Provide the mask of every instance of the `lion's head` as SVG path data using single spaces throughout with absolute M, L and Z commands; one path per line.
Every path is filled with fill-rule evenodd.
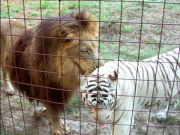
M 70 17 L 69 17 L 67 21 L 61 22 L 62 25 L 61 30 L 60 37 L 64 38 L 64 46 L 63 44 L 64 55 L 69 56 L 71 57 L 67 59 L 70 59 L 74 63 L 83 74 L 88 71 L 89 73 L 91 72 L 98 67 L 103 65 L 104 63 L 100 56 L 99 57 L 98 48 L 97 39 L 96 39 L 98 35 L 98 28 L 99 24 L 98 23 L 91 15 L 89 11 L 85 10 L 82 11 L 73 13 Z
M 46 20 L 39 24 L 35 30 L 35 32 L 34 36 L 40 36 L 47 37 L 42 39 L 40 38 L 34 38 L 33 42 L 36 42 L 33 44 L 43 44 L 35 47 L 40 47 L 42 48 L 34 49 L 32 50 L 38 50 L 37 54 L 38 53 L 44 54 L 51 54 L 59 56 L 60 57 L 56 57 L 56 62 L 48 57 L 49 58 L 49 62 L 53 62 L 55 63 L 52 63 L 57 65 L 53 67 L 59 67 L 53 71 L 58 71 L 59 73 L 63 72 L 59 70 L 63 70 L 64 75 L 69 73 L 72 74 L 84 74 L 88 72 L 90 73 L 95 69 L 98 67 L 103 65 L 104 63 L 100 56 L 99 57 L 97 40 L 99 23 L 92 17 L 91 13 L 87 10 L 83 10 L 83 11 L 73 13 L 70 15 L 64 16 L 60 19 L 56 19 Z M 62 69 L 59 66 L 63 65 Z M 43 50 L 42 46 L 45 46 Z M 53 68 L 51 67 L 50 71 Z M 44 40 L 44 42 L 41 41 Z M 45 57 L 47 56 L 42 56 Z

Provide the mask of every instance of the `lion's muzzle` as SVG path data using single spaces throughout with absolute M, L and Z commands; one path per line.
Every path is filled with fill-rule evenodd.
M 104 61 L 100 56 L 100 59 L 95 60 L 94 63 L 94 68 L 99 68 L 99 67 L 104 65 Z

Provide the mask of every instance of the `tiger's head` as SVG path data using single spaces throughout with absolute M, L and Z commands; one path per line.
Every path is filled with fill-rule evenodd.
M 88 77 L 81 76 L 80 78 L 81 84 L 80 91 L 81 89 L 81 98 L 82 100 L 89 109 L 94 119 L 99 122 L 100 127 L 105 127 L 107 122 L 112 118 L 113 111 L 115 106 L 115 102 L 117 97 L 117 93 L 116 88 L 118 76 L 117 71 L 111 69 L 109 70 L 106 69 L 108 68 L 103 66 L 98 69 L 97 69 Z

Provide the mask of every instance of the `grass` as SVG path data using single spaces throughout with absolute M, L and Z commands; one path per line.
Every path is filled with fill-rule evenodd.
M 177 110 L 179 110 L 180 112 L 180 102 L 179 102 L 177 106 Z M 180 99 L 178 100 L 180 101 Z
M 134 25 L 125 25 L 127 24 L 123 25 L 122 30 L 122 32 L 129 33 L 129 32 L 133 32 L 136 28 Z
M 15 132 L 14 134 L 14 130 L 6 128 L 5 131 L 1 126 L 1 135 L 12 135 L 13 134 L 17 135 L 21 134 L 16 131 Z
M 166 9 L 167 9 L 180 10 L 180 5 L 178 4 L 166 4 Z
M 136 132 L 140 135 L 145 135 L 145 132 L 142 127 L 138 127 L 138 132 Z
M 67 106 L 66 111 L 69 113 L 76 115 L 76 113 L 75 112 L 80 108 L 74 105 L 78 105 L 81 103 L 78 103 L 82 101 L 79 101 L 79 96 L 77 96 L 72 99 L 70 104 L 72 105 Z
M 16 128 L 14 132 L 13 127 L 12 128 L 8 128 L 6 127 L 4 131 L 3 127 L 1 127 L 1 133 L 0 131 L 1 135 L 12 135 L 12 134 L 16 135 L 20 135 L 24 134 L 24 131 L 18 131 Z M 32 127 L 34 126 L 30 127 L 27 129 L 27 134 L 35 134 L 36 132 L 36 127 Z
M 159 27 L 156 27 L 154 30 L 156 34 L 160 34 L 161 33 L 161 29 L 163 28 Z
M 180 125 L 180 119 L 178 119 L 174 116 L 169 115 L 168 117 L 167 124 L 168 125 Z

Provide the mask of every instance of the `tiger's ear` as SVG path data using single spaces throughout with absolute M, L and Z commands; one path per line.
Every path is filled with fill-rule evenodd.
M 110 74 L 109 77 L 111 80 L 117 80 L 118 78 L 118 74 L 116 70 L 114 70 L 113 73 Z

